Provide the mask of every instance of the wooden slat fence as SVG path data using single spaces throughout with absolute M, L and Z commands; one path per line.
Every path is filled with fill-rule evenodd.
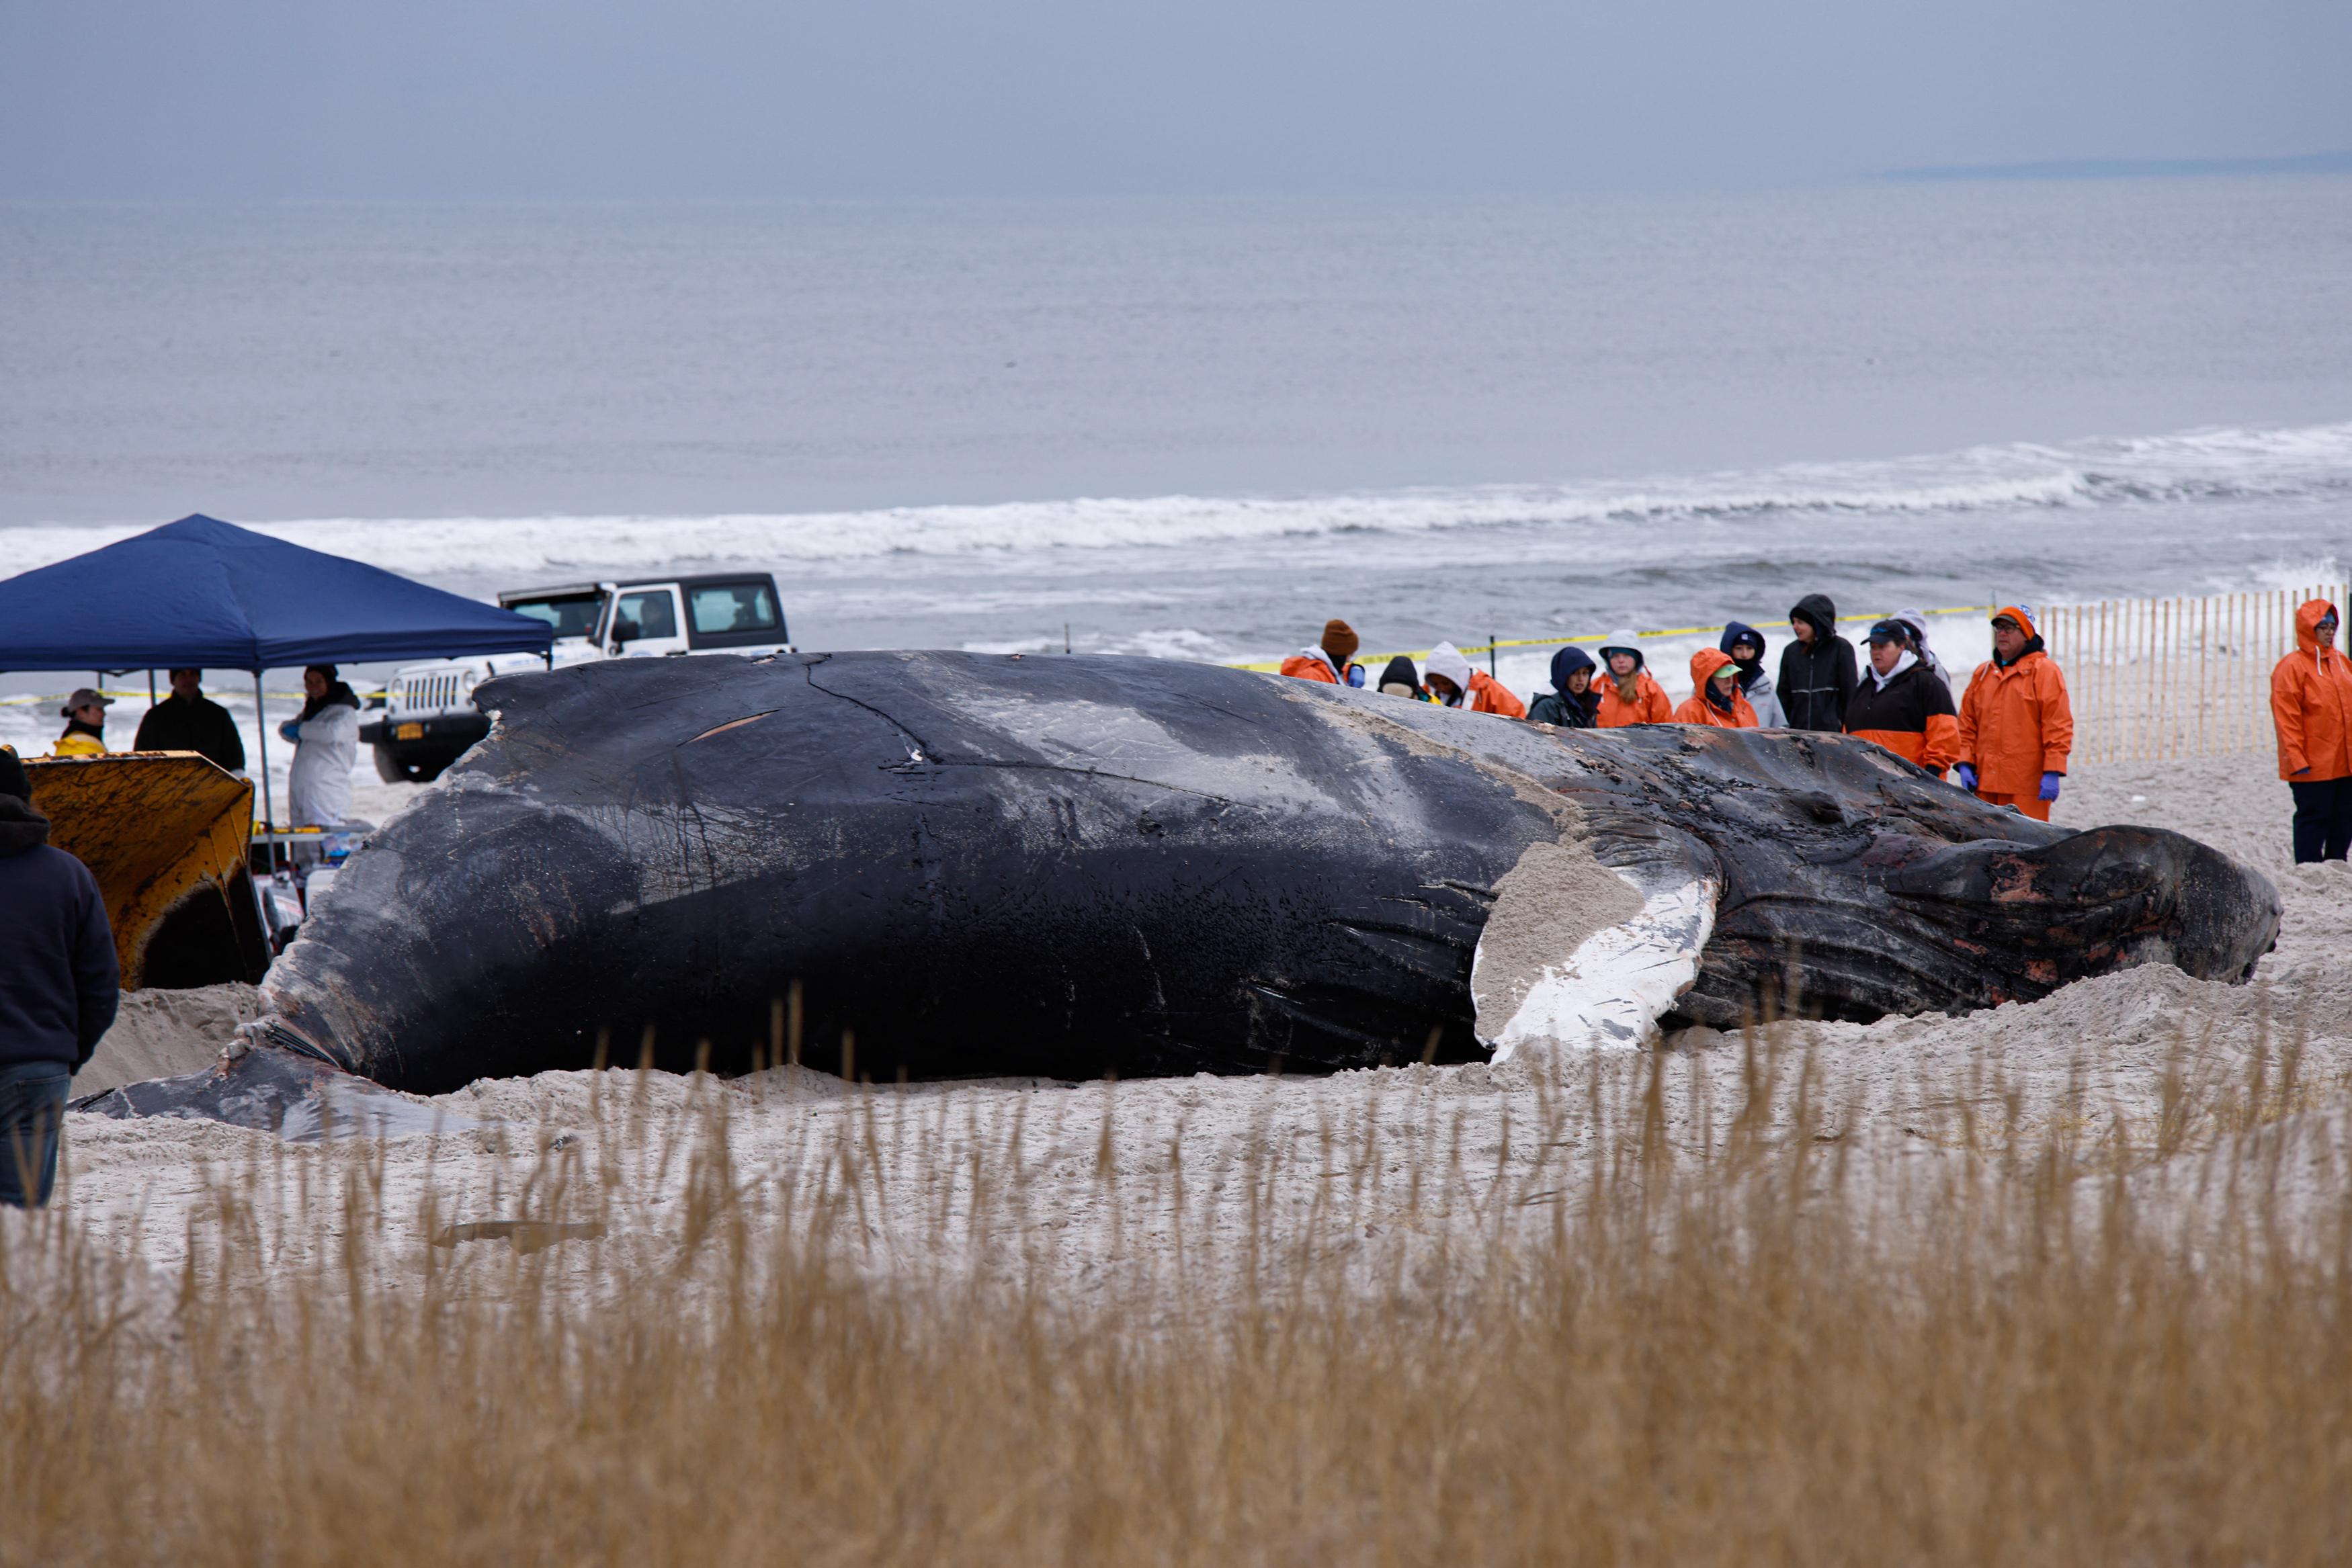
M 2295 609 L 2312 597 L 2328 599 L 2343 612 L 2347 589 L 2342 584 L 2209 596 L 2109 601 L 2044 608 L 2041 626 L 2047 649 L 2066 677 L 2077 727 L 2074 758 L 2089 762 L 2216 756 L 2267 749 L 2273 745 L 2268 686 L 2275 663 L 2294 646 Z

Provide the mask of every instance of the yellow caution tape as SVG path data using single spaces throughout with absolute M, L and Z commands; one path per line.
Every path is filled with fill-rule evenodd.
M 62 703 L 70 692 L 47 695 L 0 697 L 0 707 L 33 706 L 48 703 Z M 120 689 L 96 688 L 104 695 L 119 699 L 146 698 L 149 694 L 142 689 Z M 307 701 L 307 692 L 268 692 L 264 695 L 270 700 L 284 700 L 299 703 Z M 363 702 L 383 696 L 385 693 L 379 691 L 359 693 Z M 158 702 L 169 695 L 168 687 L 159 687 L 154 695 Z M 244 694 L 231 687 L 226 695 L 232 698 L 241 698 Z

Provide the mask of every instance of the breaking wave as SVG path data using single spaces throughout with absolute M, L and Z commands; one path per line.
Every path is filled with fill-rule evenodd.
M 2117 508 L 2146 505 L 2352 497 L 2352 423 L 2281 429 L 2212 429 L 2154 437 L 1982 446 L 1938 455 L 1634 480 L 1276 497 L 1170 496 L 781 514 L 310 519 L 251 524 L 266 533 L 429 579 L 494 577 L 506 580 L 746 562 L 851 568 L 896 557 L 1032 559 L 1051 552 L 1246 546 L 1322 537 L 1361 539 L 1517 527 L 1589 528 L 1827 515 L 1887 517 Z M 151 527 L 152 522 L 114 526 L 31 525 L 5 530 L 8 555 L 20 570 L 64 558 Z

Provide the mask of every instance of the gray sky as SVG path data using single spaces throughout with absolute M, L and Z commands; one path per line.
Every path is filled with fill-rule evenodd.
M 2262 157 L 2352 147 L 2352 5 L 2337 0 L 1626 0 L 1602 6 L 1550 0 L 845 0 L 825 6 L 754 0 L 7 0 L 0 7 L 0 198 L 540 198 L 1444 192 L 1811 183 L 1895 166 L 2064 158 Z

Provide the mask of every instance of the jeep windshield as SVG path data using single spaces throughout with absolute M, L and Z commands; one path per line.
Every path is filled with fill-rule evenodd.
M 604 597 L 600 591 L 587 591 L 536 596 L 508 601 L 505 608 L 550 624 L 556 639 L 588 638 L 594 633 Z

